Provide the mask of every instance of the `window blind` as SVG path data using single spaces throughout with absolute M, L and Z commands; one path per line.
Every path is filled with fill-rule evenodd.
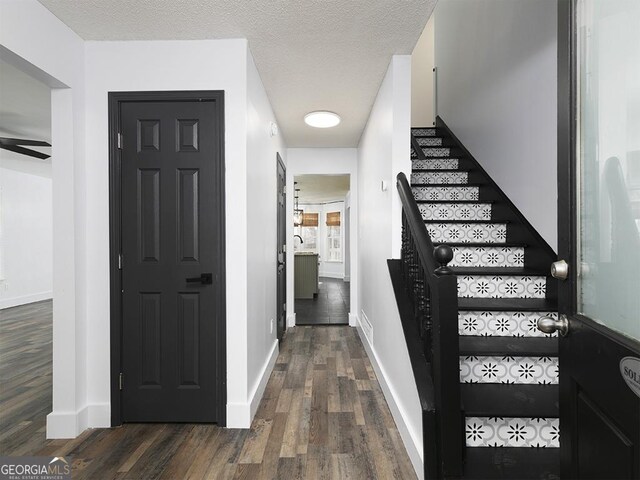
M 326 225 L 329 226 L 340 226 L 340 212 L 328 212 L 326 215 Z
M 318 213 L 303 213 L 303 217 L 302 224 L 303 227 L 317 227 L 318 225 Z

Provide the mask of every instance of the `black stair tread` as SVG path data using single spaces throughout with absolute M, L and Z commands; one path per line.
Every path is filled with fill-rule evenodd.
M 433 219 L 435 220 L 428 219 L 423 221 L 426 223 L 457 224 L 505 224 L 512 223 L 508 220 L 492 220 L 494 219 L 488 220 L 441 220 Z
M 461 356 L 529 356 L 548 357 L 557 356 L 558 352 L 558 341 L 557 337 L 519 337 L 485 336 L 459 336 L 459 348 Z
M 465 452 L 465 459 L 463 480 L 471 480 L 560 480 L 560 469 L 559 448 L 501 447 L 466 447 Z
M 432 183 L 411 183 L 411 187 L 480 187 L 488 185 L 484 183 L 464 183 L 454 184 Z
M 472 200 L 416 200 L 416 203 L 421 204 L 493 204 L 498 202 L 490 200 L 488 201 Z
M 466 416 L 491 417 L 503 417 L 556 418 L 559 414 L 559 385 L 518 384 L 466 383 L 460 385 L 462 399 Z
M 468 173 L 474 170 L 473 168 L 463 169 L 425 169 L 413 168 L 411 173 L 464 173 Z
M 551 312 L 557 311 L 558 306 L 556 300 L 544 298 L 545 299 L 517 298 L 458 298 L 458 309 L 462 311 L 528 311 Z
M 434 246 L 445 245 L 452 247 L 481 247 L 485 248 L 498 247 L 518 247 L 525 248 L 529 245 L 525 243 L 509 242 L 511 243 L 499 243 L 479 242 L 475 243 L 469 242 L 433 242 Z
M 504 275 L 527 276 L 546 276 L 550 275 L 548 271 L 539 269 L 524 267 L 450 267 L 456 275 Z

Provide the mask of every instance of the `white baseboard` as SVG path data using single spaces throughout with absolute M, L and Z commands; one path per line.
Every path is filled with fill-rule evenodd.
M 343 281 L 346 282 L 350 282 L 350 277 L 349 275 L 345 275 L 343 278 Z
M 227 403 L 227 428 L 241 428 L 243 429 L 250 428 L 252 420 L 257 410 L 267 384 L 279 353 L 279 347 L 278 340 L 276 339 L 259 376 L 249 396 L 249 401 L 245 403 Z
M 271 351 L 256 383 L 250 395 L 250 418 L 249 425 L 257 410 L 264 393 L 267 384 L 276 362 L 279 352 L 279 343 L 276 338 L 272 347 Z
M 52 412 L 46 416 L 46 439 L 66 439 L 75 438 L 88 428 L 107 428 L 111 426 L 110 413 L 110 404 L 94 404 L 88 405 L 76 412 Z
M 362 342 L 368 355 L 382 389 L 384 395 L 411 461 L 416 474 L 419 480 L 424 480 L 424 473 L 422 443 L 419 432 L 414 431 L 410 426 L 406 420 L 406 414 L 401 402 L 397 397 L 392 383 L 385 373 L 384 367 L 381 365 L 373 347 L 369 342 L 360 323 L 360 319 L 358 316 L 356 327 Z
M 358 319 L 357 315 L 349 313 L 348 316 L 349 322 L 349 326 L 354 327 L 356 327 L 358 324 Z
M 50 299 L 54 296 L 52 291 L 47 291 L 18 297 L 10 298 L 0 300 L 0 309 L 10 308 Z
M 292 314 L 287 316 L 287 327 L 295 327 L 296 323 L 296 314 L 294 313 Z

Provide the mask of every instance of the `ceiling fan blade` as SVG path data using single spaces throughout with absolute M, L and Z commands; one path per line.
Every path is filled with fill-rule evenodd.
M 0 137 L 0 145 L 4 146 L 23 145 L 35 146 L 52 147 L 48 142 L 24 139 L 10 138 L 4 137 Z
M 50 158 L 50 155 L 46 154 L 33 150 L 14 145 L 7 145 L 0 143 L 0 149 L 3 149 L 15 152 L 21 154 L 40 159 L 44 160 L 45 159 Z

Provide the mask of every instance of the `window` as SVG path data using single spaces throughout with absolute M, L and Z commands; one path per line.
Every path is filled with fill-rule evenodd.
M 340 212 L 329 212 L 326 214 L 327 236 L 327 261 L 342 262 L 342 246 L 341 235 L 340 216 Z
M 302 225 L 300 228 L 301 232 L 300 234 L 304 243 L 299 246 L 300 250 L 317 252 L 317 249 L 318 213 L 304 213 Z

